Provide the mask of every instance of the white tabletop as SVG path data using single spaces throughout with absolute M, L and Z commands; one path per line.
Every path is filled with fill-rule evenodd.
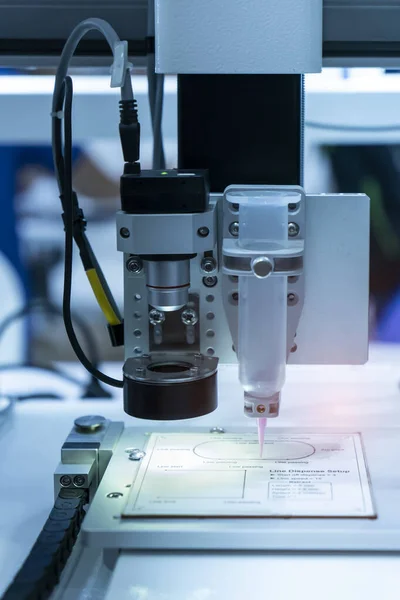
M 75 400 L 77 390 L 75 386 L 35 373 L 1 374 L 1 392 L 20 392 L 55 389 L 71 398 L 63 401 L 25 401 L 17 404 L 12 415 L 0 430 L 0 596 L 21 564 L 40 531 L 53 504 L 53 472 L 59 461 L 61 446 L 72 426 L 74 418 L 83 414 L 101 414 L 113 420 L 121 420 L 132 424 L 132 419 L 123 413 L 120 391 L 112 401 Z M 371 423 L 371 416 L 376 427 L 400 427 L 400 346 L 376 346 L 371 349 L 371 362 L 363 367 L 293 367 L 289 369 L 283 399 L 281 415 L 271 426 L 326 427 L 354 426 L 361 429 Z M 317 599 L 319 589 L 321 598 L 328 599 L 335 588 L 342 600 L 375 598 L 378 594 L 386 600 L 398 599 L 397 576 L 399 556 L 364 557 L 356 556 L 295 557 L 289 556 L 270 557 L 271 565 L 286 567 L 293 573 L 306 569 L 311 586 L 312 574 L 315 569 L 314 595 L 310 587 L 304 586 L 304 594 L 296 586 L 296 577 L 287 577 L 298 598 Z M 245 425 L 253 428 L 253 424 L 242 415 L 241 391 L 236 381 L 234 367 L 222 366 L 219 372 L 220 406 L 217 412 L 200 420 L 202 425 L 221 425 L 231 429 Z M 330 579 L 330 588 L 326 593 L 320 585 L 324 574 Z M 111 374 L 118 375 L 119 366 L 107 368 Z

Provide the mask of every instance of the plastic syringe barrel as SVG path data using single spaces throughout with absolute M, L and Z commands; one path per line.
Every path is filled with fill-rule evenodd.
M 255 277 L 239 277 L 239 341 L 238 345 L 239 377 L 244 390 L 249 396 L 260 398 L 269 398 L 280 391 L 285 381 L 286 359 L 287 304 L 287 277 L 276 277 L 272 276 L 265 279 L 259 279 Z
M 256 414 L 251 408 L 252 416 L 277 416 L 279 404 L 279 395 L 285 380 L 287 353 L 287 276 L 273 272 L 273 259 L 268 258 L 277 250 L 283 250 L 288 247 L 288 204 L 293 201 L 293 194 L 286 191 L 259 190 L 255 189 L 227 194 L 228 201 L 239 204 L 239 247 L 256 252 L 259 258 L 254 260 L 270 260 L 272 267 L 267 276 L 254 267 L 252 272 L 239 277 L 239 314 L 238 347 L 239 377 L 245 393 L 245 400 L 257 407 L 257 398 L 266 407 L 272 406 L 271 412 L 266 408 L 264 415 Z

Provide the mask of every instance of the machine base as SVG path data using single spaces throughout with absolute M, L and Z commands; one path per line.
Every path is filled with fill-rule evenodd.
M 400 551 L 400 514 L 398 510 L 400 499 L 400 475 L 396 464 L 400 449 L 400 433 L 397 429 L 376 430 L 368 429 L 362 432 L 365 452 L 369 467 L 375 507 L 378 517 L 374 519 L 344 518 L 198 518 L 160 518 L 121 519 L 130 488 L 138 472 L 140 463 L 129 461 L 126 449 L 132 447 L 145 448 L 150 435 L 137 429 L 127 429 L 122 436 L 85 520 L 83 528 L 84 543 L 89 546 L 138 550 L 162 550 L 191 551 L 195 550 L 260 551 L 328 551 L 381 552 Z M 282 429 L 273 427 L 274 434 L 301 435 L 306 430 L 292 429 Z M 324 429 L 308 429 L 306 433 L 344 433 L 345 429 L 335 431 Z M 106 494 L 118 491 L 124 495 L 110 501 Z M 206 431 L 199 427 L 191 431 Z

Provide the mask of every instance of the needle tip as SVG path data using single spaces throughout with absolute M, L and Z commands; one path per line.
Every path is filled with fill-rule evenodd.
M 260 454 L 260 458 L 264 457 L 263 456 L 264 439 L 265 435 L 265 431 L 267 420 L 266 418 L 259 418 L 257 419 L 258 423 L 258 437 Z

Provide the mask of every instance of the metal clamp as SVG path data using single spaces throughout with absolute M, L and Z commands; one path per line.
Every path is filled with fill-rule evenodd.
M 129 214 L 122 211 L 117 211 L 117 246 L 118 250 L 128 254 L 140 255 L 193 254 L 212 250 L 216 244 L 217 226 L 217 216 L 215 204 L 210 204 L 209 210 L 203 213 L 169 214 Z
M 256 275 L 256 277 L 274 275 L 282 275 L 293 276 L 301 274 L 303 269 L 304 239 L 294 240 L 290 240 L 290 248 L 273 250 L 267 252 L 250 250 L 240 247 L 237 239 L 229 239 L 225 238 L 223 242 L 223 273 L 229 275 Z M 263 270 L 256 268 L 261 266 L 262 261 L 267 268 L 267 261 L 273 268 Z

